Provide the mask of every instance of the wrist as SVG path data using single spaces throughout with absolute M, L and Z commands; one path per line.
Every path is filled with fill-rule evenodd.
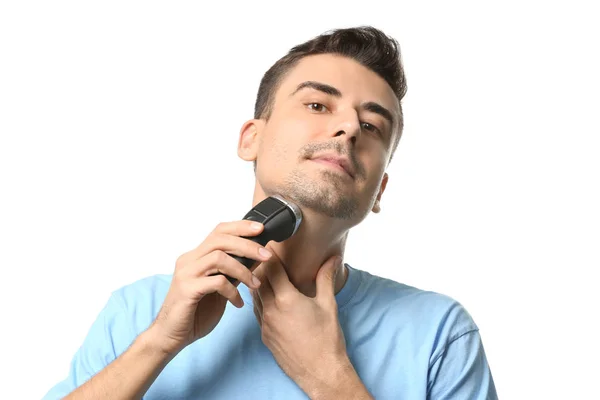
M 142 351 L 147 355 L 158 360 L 163 360 L 167 363 L 174 358 L 179 351 L 166 345 L 165 341 L 155 325 L 153 324 L 145 331 L 140 334 L 136 340 L 139 344 L 141 352 Z

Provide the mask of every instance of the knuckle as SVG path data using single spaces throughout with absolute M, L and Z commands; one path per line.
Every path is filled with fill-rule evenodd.
M 216 250 L 212 252 L 213 261 L 215 264 L 222 265 L 226 262 L 227 255 L 221 250 Z
M 270 321 L 273 315 L 272 316 L 272 311 L 268 309 L 263 309 L 262 316 L 263 321 L 266 322 Z
M 236 228 L 236 227 L 233 221 L 224 221 L 219 223 L 218 223 L 213 231 L 213 232 L 220 233 L 227 233 Z
M 172 284 L 179 286 L 180 286 L 188 280 L 189 276 L 189 272 L 185 269 L 179 269 L 175 271 L 174 271 L 172 279 Z
M 202 253 L 203 254 L 210 252 L 210 249 L 214 247 L 215 235 L 217 234 L 211 233 L 205 239 L 197 248 L 197 251 Z
M 217 285 L 223 290 L 224 290 L 228 289 L 228 285 L 230 285 L 230 283 L 225 276 L 226 275 L 219 275 L 217 279 Z
M 275 298 L 275 302 L 277 306 L 283 308 L 281 309 L 285 309 L 289 307 L 293 304 L 293 300 L 290 295 L 283 293 L 281 294 Z
M 181 269 L 186 263 L 187 265 L 188 253 L 185 253 L 176 258 L 175 267 L 177 269 Z
M 182 281 L 182 277 L 183 273 L 181 269 L 179 270 L 174 271 L 172 281 L 173 283 L 177 284 Z

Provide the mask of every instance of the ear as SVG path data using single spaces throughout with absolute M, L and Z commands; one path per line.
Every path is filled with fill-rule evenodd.
M 375 202 L 373 206 L 372 210 L 374 213 L 378 213 L 381 211 L 381 207 L 380 202 L 381 202 L 381 198 L 384 192 L 389 178 L 387 173 L 384 173 L 380 187 L 380 189 Z
M 238 156 L 245 161 L 252 161 L 256 160 L 258 152 L 260 131 L 262 130 L 263 121 L 257 119 L 253 119 L 244 123 L 241 129 L 238 144 Z

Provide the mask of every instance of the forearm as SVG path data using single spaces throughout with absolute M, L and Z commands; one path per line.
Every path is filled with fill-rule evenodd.
M 374 399 L 362 382 L 353 366 L 349 360 L 343 360 L 335 364 L 324 370 L 325 372 L 318 376 L 314 376 L 303 380 L 299 382 L 300 386 L 311 399 L 320 400 L 338 399 L 359 400 Z
M 121 400 L 140 399 L 172 358 L 160 350 L 153 339 L 153 333 L 149 330 L 139 335 L 129 348 L 115 360 L 64 399 L 71 400 L 81 400 L 102 399 Z

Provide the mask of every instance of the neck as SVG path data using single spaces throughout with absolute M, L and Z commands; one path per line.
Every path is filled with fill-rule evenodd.
M 301 293 L 312 298 L 316 293 L 316 276 L 321 266 L 331 257 L 336 255 L 343 256 L 348 230 L 340 221 L 323 216 L 312 211 L 303 209 L 303 219 L 296 233 L 290 238 L 280 243 L 276 242 L 270 242 L 269 247 L 281 260 L 291 282 Z M 336 274 L 335 291 L 336 295 L 346 283 L 347 271 L 343 262 Z M 253 207 L 267 197 L 261 190 L 257 189 L 253 199 Z

